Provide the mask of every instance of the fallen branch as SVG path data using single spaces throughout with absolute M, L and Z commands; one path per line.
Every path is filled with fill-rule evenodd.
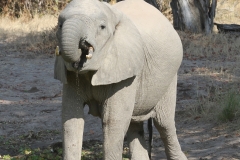
M 217 30 L 218 28 L 219 32 L 240 32 L 240 25 L 234 24 L 219 24 L 215 23 L 213 24 L 217 25 Z

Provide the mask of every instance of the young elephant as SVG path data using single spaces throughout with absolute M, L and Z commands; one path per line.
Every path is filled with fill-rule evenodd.
M 111 6 L 106 3 L 99 2 L 98 0 L 73 0 L 59 15 L 57 36 L 59 43 L 55 65 L 55 78 L 59 80 L 63 83 L 62 115 L 63 135 L 63 146 L 64 160 L 77 160 L 81 159 L 81 152 L 83 132 L 84 125 L 83 108 L 86 103 L 89 106 L 91 115 L 98 116 L 102 119 L 104 138 L 104 143 L 103 147 L 105 160 L 121 160 L 124 137 L 126 133 L 130 146 L 131 160 L 144 160 L 149 159 L 146 148 L 143 132 L 143 121 L 152 117 L 155 125 L 160 134 L 165 146 L 165 151 L 168 159 L 174 159 L 183 160 L 187 159 L 182 151 L 177 138 L 174 119 L 175 115 L 177 72 L 182 60 L 182 45 L 178 35 L 169 22 L 158 10 L 141 0 L 127 0 Z

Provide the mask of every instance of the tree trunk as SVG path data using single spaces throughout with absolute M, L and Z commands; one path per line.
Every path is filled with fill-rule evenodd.
M 215 12 L 217 3 L 217 0 L 212 0 L 212 3 L 210 3 L 210 0 L 172 0 L 171 4 L 173 15 L 173 22 L 174 28 L 179 30 L 188 31 L 195 33 L 206 32 L 204 33 L 208 34 L 212 32 L 213 24 L 213 20 L 215 16 Z

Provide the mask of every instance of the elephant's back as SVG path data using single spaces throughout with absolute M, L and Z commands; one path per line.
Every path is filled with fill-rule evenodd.
M 167 90 L 168 87 L 172 81 L 177 72 L 182 60 L 182 46 L 181 41 L 177 33 L 174 29 L 172 25 L 164 15 L 158 10 L 152 6 L 148 4 L 142 0 L 128 0 L 117 3 L 114 7 L 121 11 L 135 24 L 141 35 L 145 45 L 145 54 L 146 60 L 144 69 L 142 74 L 140 78 L 141 82 L 137 96 L 136 110 L 143 110 L 140 108 L 146 108 L 144 113 L 139 112 L 135 114 L 143 114 L 151 110 L 157 103 L 161 98 Z
M 154 31 L 154 35 L 159 36 L 159 34 L 163 34 L 160 32 L 167 33 L 175 32 L 175 31 L 172 25 L 169 21 L 161 12 L 151 5 L 142 0 L 125 0 L 127 1 L 122 1 L 115 4 L 114 7 L 124 13 L 135 25 L 138 29 L 141 34 L 148 34 L 152 36 Z

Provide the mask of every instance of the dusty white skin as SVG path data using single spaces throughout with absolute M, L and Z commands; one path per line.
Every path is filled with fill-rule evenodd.
M 111 6 L 106 3 L 102 3 L 97 0 L 73 0 L 60 14 L 58 23 L 59 27 L 57 34 L 61 55 L 56 57 L 55 68 L 55 78 L 61 80 L 63 84 L 62 119 L 63 131 L 63 145 L 64 160 L 72 160 L 81 159 L 82 136 L 84 127 L 83 106 L 88 103 L 90 115 L 98 116 L 102 119 L 104 138 L 104 142 L 103 151 L 105 160 L 122 159 L 122 152 L 124 136 L 127 134 L 130 147 L 131 160 L 141 160 L 149 159 L 144 138 L 143 125 L 143 121 L 152 117 L 155 125 L 161 135 L 161 138 L 165 146 L 165 151 L 168 159 L 174 159 L 183 160 L 187 159 L 182 151 L 177 138 L 174 119 L 176 100 L 177 72 L 182 60 L 182 45 L 179 37 L 167 19 L 156 9 L 143 1 L 133 0 L 124 1 Z M 76 81 L 76 73 L 79 74 Z

